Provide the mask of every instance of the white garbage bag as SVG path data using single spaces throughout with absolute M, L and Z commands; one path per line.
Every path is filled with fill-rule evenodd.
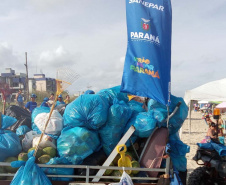
M 133 185 L 133 183 L 131 178 L 124 170 L 119 183 L 111 183 L 108 185 Z
M 38 136 L 37 132 L 33 131 L 29 131 L 31 132 L 27 132 L 25 135 L 24 139 L 22 141 L 22 145 L 23 151 L 28 151 L 31 147 L 32 149 L 32 144 L 33 138 L 37 137 Z
M 56 146 L 56 140 L 47 135 L 43 135 L 41 142 L 40 140 L 39 148 L 42 149 L 48 147 L 58 148 Z M 38 144 L 40 137 L 40 135 L 38 135 L 38 136 L 34 138 L 32 143 L 32 147 L 36 147 Z
M 61 131 L 63 128 L 63 118 L 60 113 L 56 110 L 53 110 L 51 117 L 48 123 L 47 127 L 45 131 L 46 134 L 59 135 L 60 135 Z M 34 122 L 36 124 L 40 131 L 43 131 L 47 120 L 48 120 L 49 114 L 50 113 L 40 113 L 35 117 Z

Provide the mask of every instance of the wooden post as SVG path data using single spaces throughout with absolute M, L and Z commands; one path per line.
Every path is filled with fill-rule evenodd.
M 25 55 L 26 63 L 24 64 L 26 68 L 26 92 L 27 90 L 26 96 L 28 102 L 29 99 L 29 88 L 28 75 L 28 71 L 27 58 L 27 52 L 25 52 Z

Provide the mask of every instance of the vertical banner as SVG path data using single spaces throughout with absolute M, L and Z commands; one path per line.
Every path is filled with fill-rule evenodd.
M 165 105 L 169 103 L 170 89 L 170 83 L 171 79 L 170 75 L 171 67 L 171 44 L 172 22 L 171 0 L 126 0 L 127 31 L 128 33 L 128 42 L 121 87 L 121 91 L 135 95 L 152 98 Z

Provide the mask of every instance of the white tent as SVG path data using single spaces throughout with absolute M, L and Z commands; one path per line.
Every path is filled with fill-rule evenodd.
M 226 78 L 219 80 L 210 82 L 200 86 L 191 90 L 186 91 L 184 98 L 184 101 L 187 103 L 185 104 L 189 104 L 191 100 L 212 101 L 226 101 Z
M 219 80 L 210 82 L 193 89 L 185 92 L 184 100 L 188 106 L 189 104 L 189 123 L 190 127 L 189 132 L 191 131 L 191 102 L 192 100 L 205 101 L 226 101 L 226 78 Z

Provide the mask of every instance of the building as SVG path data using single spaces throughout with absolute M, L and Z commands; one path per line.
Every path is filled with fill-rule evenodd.
M 36 91 L 45 92 L 55 92 L 56 90 L 56 80 L 52 78 L 46 78 L 44 74 L 34 74 L 34 78 L 33 76 L 34 82 L 35 80 Z
M 26 90 L 26 74 L 24 73 L 15 73 L 15 70 L 14 70 L 10 68 L 6 68 L 4 73 L 1 73 L 0 78 L 0 82 L 8 84 L 11 92 L 12 93 L 10 99 L 10 101 L 14 101 L 14 100 L 19 89 L 21 89 L 23 94 Z M 28 80 L 29 94 L 33 93 L 34 91 L 49 92 L 56 92 L 56 80 L 52 78 L 46 78 L 44 74 L 34 74 L 33 78 L 29 78 Z M 2 96 L 0 92 L 0 97 Z
M 0 77 L 0 81 L 1 83 L 5 83 L 9 85 L 10 90 L 12 94 L 11 93 L 10 101 L 14 100 L 17 93 L 19 89 L 23 90 L 26 89 L 26 74 L 24 73 L 15 73 L 15 70 L 14 70 L 10 68 L 6 68 L 4 73 L 1 73 Z M 0 95 L 1 96 L 2 96 L 1 92 Z

